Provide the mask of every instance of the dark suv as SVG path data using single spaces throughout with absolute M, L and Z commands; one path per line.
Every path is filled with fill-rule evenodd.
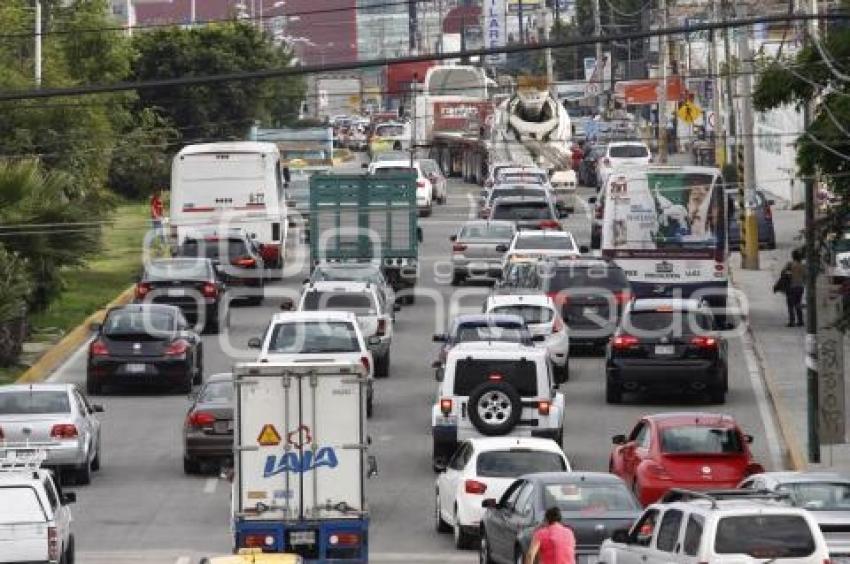
M 265 278 L 264 274 L 265 266 L 259 248 L 255 242 L 240 231 L 235 231 L 224 235 L 208 235 L 186 238 L 176 251 L 175 256 L 190 258 L 206 258 L 210 259 L 217 273 L 231 290 L 235 287 L 246 288 L 238 293 L 257 305 L 263 302 Z
M 553 229 L 558 230 L 562 228 L 559 219 L 559 214 L 551 200 L 547 197 L 514 197 L 494 198 L 488 220 L 507 220 L 515 223 L 518 230 L 541 229 Z
M 618 324 L 625 304 L 631 299 L 630 285 L 622 269 L 614 263 L 601 259 L 574 259 L 554 261 L 544 260 L 511 265 L 506 269 L 500 291 L 512 291 L 523 288 L 541 291 L 550 296 L 561 311 L 561 315 L 569 327 L 571 345 L 599 347 L 606 345 Z

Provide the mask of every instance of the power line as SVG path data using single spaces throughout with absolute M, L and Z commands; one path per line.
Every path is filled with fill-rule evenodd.
M 824 14 L 790 14 L 762 16 L 719 22 L 709 22 L 651 30 L 612 34 L 603 34 L 589 37 L 534 44 L 511 45 L 446 53 L 408 56 L 394 59 L 384 59 L 269 69 L 155 80 L 23 91 L 0 92 L 0 101 L 48 98 L 63 96 L 76 96 L 156 88 L 164 88 L 249 80 L 259 80 L 334 71 L 380 67 L 391 64 L 433 61 L 499 54 L 505 54 L 580 46 L 624 40 L 630 40 L 739 27 L 745 27 L 757 24 L 797 21 L 850 19 L 850 15 L 843 13 Z

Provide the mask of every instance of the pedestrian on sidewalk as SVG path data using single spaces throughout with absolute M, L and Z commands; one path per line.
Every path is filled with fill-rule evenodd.
M 789 320 L 787 324 L 788 327 L 803 326 L 802 298 L 804 290 L 805 278 L 805 270 L 802 260 L 802 253 L 798 250 L 794 250 L 790 261 L 784 266 L 779 280 L 774 287 L 774 292 L 784 292 L 786 296 L 786 302 Z
M 544 514 L 545 523 L 533 534 L 532 542 L 525 556 L 524 564 L 533 564 L 537 562 L 541 564 L 575 564 L 575 537 L 571 529 L 561 524 L 561 514 L 558 507 L 549 507 Z

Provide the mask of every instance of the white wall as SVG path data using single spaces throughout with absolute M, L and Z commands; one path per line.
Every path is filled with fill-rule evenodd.
M 756 112 L 755 119 L 754 139 L 756 167 L 756 182 L 759 187 L 795 204 L 803 202 L 803 184 L 797 177 L 795 140 L 803 128 L 802 114 L 791 106 L 784 106 L 767 112 Z

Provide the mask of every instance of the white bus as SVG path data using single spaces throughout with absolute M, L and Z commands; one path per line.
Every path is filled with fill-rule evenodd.
M 613 260 L 625 271 L 635 297 L 676 297 L 705 299 L 713 308 L 724 309 L 728 290 L 728 231 L 722 178 L 719 170 L 707 167 L 683 166 L 649 166 L 638 168 L 614 170 L 600 194 L 602 208 L 601 245 L 602 257 Z
M 190 145 L 183 148 L 175 157 L 172 165 L 170 215 L 171 235 L 177 245 L 197 227 L 214 225 L 240 229 L 258 242 L 266 267 L 279 269 L 283 263 L 288 224 L 287 211 L 284 194 L 284 181 L 278 148 L 272 143 L 237 141 Z

